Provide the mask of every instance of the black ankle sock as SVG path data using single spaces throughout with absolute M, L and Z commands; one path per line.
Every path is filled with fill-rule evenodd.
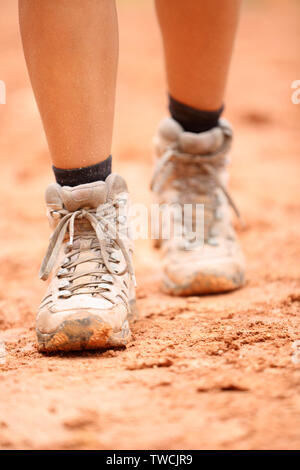
M 57 168 L 53 166 L 54 175 L 58 184 L 62 186 L 71 186 L 71 187 L 83 184 L 90 183 L 98 181 L 104 181 L 111 172 L 112 157 L 111 155 L 105 160 L 97 164 L 85 167 L 72 169 L 63 169 Z
M 196 133 L 207 131 L 218 125 L 219 118 L 223 111 L 224 107 L 223 105 L 219 110 L 211 111 L 199 110 L 184 104 L 178 101 L 169 95 L 169 110 L 172 117 L 174 119 L 183 127 L 185 131 Z

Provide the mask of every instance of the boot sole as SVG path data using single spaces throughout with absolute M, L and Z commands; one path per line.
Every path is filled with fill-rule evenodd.
M 164 275 L 161 287 L 164 292 L 170 295 L 183 296 L 202 295 L 223 293 L 235 290 L 243 286 L 244 282 L 244 272 L 238 272 L 233 279 L 225 276 L 218 276 L 201 273 L 199 273 L 195 279 L 187 284 L 179 285 L 170 280 L 168 276 Z
M 104 322 L 94 315 L 84 315 L 79 318 L 71 318 L 66 320 L 54 331 L 50 333 L 43 333 L 36 329 L 38 344 L 38 351 L 43 352 L 68 351 L 95 350 L 100 350 L 104 349 L 126 347 L 131 338 L 131 333 L 128 319 L 131 322 L 136 321 L 138 316 L 135 299 L 130 302 L 131 311 L 127 318 L 123 323 L 119 332 L 113 332 L 111 325 Z

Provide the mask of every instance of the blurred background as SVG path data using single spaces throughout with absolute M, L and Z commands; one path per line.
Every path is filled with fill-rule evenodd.
M 28 448 L 109 446 L 132 447 L 183 447 L 254 448 L 296 447 L 299 440 L 296 417 L 299 410 L 299 367 L 291 362 L 292 343 L 299 338 L 299 212 L 300 204 L 299 165 L 300 143 L 299 134 L 300 104 L 292 104 L 292 82 L 300 78 L 300 2 L 295 0 L 244 0 L 225 102 L 225 117 L 232 121 L 235 131 L 232 165 L 231 189 L 247 223 L 239 233 L 248 259 L 248 277 L 245 289 L 229 295 L 192 300 L 168 298 L 159 292 L 159 257 L 147 241 L 138 242 L 136 259 L 140 306 L 144 319 L 135 331 L 137 340 L 134 346 L 119 358 L 102 357 L 101 367 L 120 372 L 120 390 L 129 401 L 134 389 L 137 397 L 135 408 L 115 409 L 110 407 L 111 375 L 102 377 L 102 404 L 97 403 L 95 379 L 99 365 L 94 363 L 85 379 L 94 385 L 95 395 L 81 396 L 80 377 L 72 388 L 75 398 L 70 402 L 68 377 L 73 375 L 70 359 L 44 359 L 35 352 L 33 324 L 36 309 L 45 287 L 37 278 L 38 267 L 47 245 L 49 231 L 45 217 L 43 194 L 46 186 L 53 178 L 48 150 L 25 66 L 18 28 L 17 0 L 0 0 L 0 79 L 7 84 L 6 104 L 0 106 L 0 333 L 6 341 L 9 359 L 0 371 L 7 384 L 0 394 L 0 421 L 4 415 L 7 426 L 0 426 L 0 445 L 4 448 L 20 446 Z M 149 183 L 152 167 L 152 137 L 159 121 L 167 112 L 167 95 L 159 32 L 152 0 L 119 0 L 120 54 L 113 152 L 116 171 L 127 177 L 133 200 L 150 203 Z M 159 373 L 166 375 L 163 369 L 156 369 L 156 373 L 127 369 L 134 358 L 160 356 L 168 339 L 160 337 L 161 323 L 175 342 L 173 364 L 168 374 L 176 373 L 180 391 L 155 391 L 150 403 L 145 388 L 159 381 Z M 255 390 L 248 384 L 243 398 L 221 395 L 200 399 L 195 385 L 202 372 L 200 359 L 209 373 L 204 386 L 208 396 L 216 390 L 212 377 L 215 370 L 226 374 L 225 382 L 251 380 Z M 100 432 L 96 424 L 83 426 L 84 438 L 78 435 L 78 429 L 62 425 L 64 414 L 80 413 L 76 397 L 84 402 L 84 407 L 105 407 L 104 423 L 114 422 L 114 430 L 108 427 Z M 198 347 L 187 343 L 187 330 L 197 345 L 198 318 L 203 314 L 210 330 L 202 332 L 208 339 Z M 232 332 L 243 331 L 230 339 L 239 346 L 232 349 L 223 342 L 225 323 Z M 60 392 L 51 390 L 52 379 L 48 367 L 56 370 Z M 51 412 L 54 393 L 60 396 L 61 409 Z M 87 356 L 75 362 L 80 371 L 86 369 Z M 179 397 L 192 389 L 188 396 L 189 412 Z M 162 411 L 160 405 L 165 399 L 169 405 Z M 219 337 L 209 336 L 208 331 L 218 332 Z M 199 412 L 198 422 L 193 418 Z

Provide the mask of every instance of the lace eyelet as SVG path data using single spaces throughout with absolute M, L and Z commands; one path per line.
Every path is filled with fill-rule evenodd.
M 103 276 L 102 274 L 101 281 L 110 282 L 112 283 L 113 281 L 113 277 L 109 274 L 104 274 Z
M 215 238 L 211 238 L 213 237 L 209 238 L 207 242 L 210 246 L 214 246 L 214 247 L 219 245 L 219 243 L 217 239 Z
M 61 280 L 58 287 L 59 289 L 63 289 L 63 290 L 68 287 L 70 286 L 70 281 L 66 279 L 62 279 L 64 280 Z
M 127 217 L 122 215 L 118 217 L 117 220 L 120 224 L 124 224 L 126 222 L 127 218 Z
M 56 211 L 52 211 L 51 213 L 50 211 L 50 216 L 55 220 L 57 221 L 58 220 L 61 218 L 61 214 L 60 213 Z
M 119 208 L 117 207 L 124 207 L 126 205 L 127 201 L 126 199 L 118 199 L 117 201 L 116 199 L 115 205 L 114 203 L 115 207 Z
M 73 250 L 73 243 L 69 241 L 68 241 L 65 246 L 66 253 L 67 253 Z
M 62 266 L 63 268 L 67 266 L 66 265 L 70 263 L 71 260 L 69 259 L 71 258 L 65 257 L 63 261 Z
M 57 274 L 58 279 L 59 278 L 67 274 L 68 272 L 69 271 L 65 268 L 63 268 L 59 270 Z
M 120 253 L 115 251 L 112 253 L 111 254 L 111 258 L 115 261 L 120 261 Z
M 71 293 L 69 290 L 65 290 L 61 291 L 58 297 L 60 298 L 64 298 L 65 299 L 71 297 L 72 294 Z

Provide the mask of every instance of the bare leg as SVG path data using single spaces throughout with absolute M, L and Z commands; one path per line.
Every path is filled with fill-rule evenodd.
M 104 160 L 110 155 L 111 147 L 118 52 L 118 28 L 115 4 L 114 0 L 19 0 L 20 24 L 26 60 L 32 84 L 42 118 L 53 162 L 57 168 L 69 169 L 92 165 Z
M 208 1 L 194 0 L 173 0 L 169 2 L 165 0 L 156 0 L 156 9 L 162 32 L 167 72 L 168 88 L 172 97 L 181 102 L 198 109 L 207 110 L 214 110 L 220 108 L 223 102 L 225 87 L 239 15 L 240 0 L 212 0 Z

